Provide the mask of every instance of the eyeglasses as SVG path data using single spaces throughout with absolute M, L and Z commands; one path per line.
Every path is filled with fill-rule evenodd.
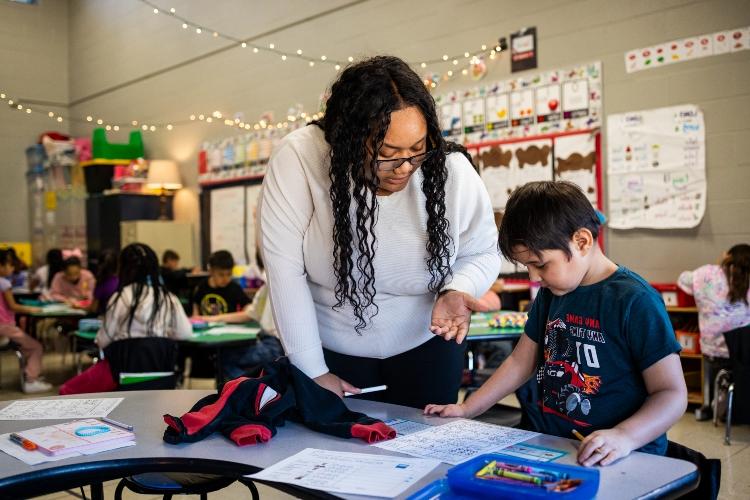
M 414 170 L 418 169 L 422 164 L 434 154 L 435 150 L 431 150 L 420 154 L 405 158 L 385 159 L 376 159 L 375 161 L 378 171 L 383 172 L 391 172 L 403 165 L 403 163 L 408 162 L 412 166 Z

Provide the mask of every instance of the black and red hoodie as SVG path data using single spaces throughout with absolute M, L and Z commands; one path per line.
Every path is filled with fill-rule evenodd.
M 315 431 L 346 438 L 357 437 L 369 443 L 395 438 L 396 431 L 380 421 L 361 413 L 350 411 L 338 396 L 320 386 L 291 364 L 287 358 L 280 358 L 259 368 L 246 377 L 240 377 L 226 383 L 218 393 L 207 396 L 198 401 L 189 412 L 178 418 L 167 414 L 163 418 L 168 425 L 163 438 L 166 442 L 173 444 L 199 441 L 217 431 L 241 446 L 265 442 L 275 435 L 277 427 L 282 426 L 286 420 L 302 424 Z

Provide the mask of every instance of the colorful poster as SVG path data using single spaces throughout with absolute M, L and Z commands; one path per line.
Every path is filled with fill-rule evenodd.
M 518 91 L 512 92 L 510 96 L 511 104 L 511 124 L 514 128 L 522 125 L 529 125 L 535 123 L 534 98 L 534 89 L 524 89 Z
M 630 50 L 625 53 L 625 66 L 628 73 L 699 58 L 750 49 L 750 27 L 743 27 L 732 30 L 728 30 L 670 41 L 659 45 Z
M 585 78 L 564 83 L 562 89 L 562 99 L 563 115 L 565 119 L 578 118 L 588 115 L 589 109 L 589 93 L 588 82 Z
M 535 96 L 536 100 L 535 106 L 537 123 L 549 122 L 554 121 L 558 121 L 562 118 L 561 97 L 561 92 L 560 85 L 553 84 L 537 88 Z
M 440 113 L 443 135 L 456 141 L 470 144 L 509 138 L 519 138 L 552 133 L 601 127 L 602 91 L 601 62 L 593 62 L 568 68 L 553 70 L 533 75 L 495 82 L 459 93 L 455 92 L 434 96 Z M 467 112 L 461 112 L 460 105 L 476 99 L 485 99 L 485 132 L 477 139 L 475 133 L 464 135 L 464 129 L 469 128 L 470 124 L 461 122 L 467 120 Z M 555 114 L 564 114 L 559 119 Z
M 497 95 L 491 95 L 486 98 L 486 108 L 487 118 L 486 128 L 487 132 L 491 132 L 495 130 L 503 129 L 509 127 L 510 123 L 509 102 L 509 94 L 505 93 Z
M 441 113 L 441 127 L 443 136 L 450 140 L 457 140 L 461 138 L 463 134 L 462 123 L 462 117 L 461 102 L 456 100 L 444 104 L 440 107 Z
M 692 104 L 608 116 L 608 151 L 609 205 L 610 227 L 617 229 L 642 228 L 688 228 L 698 226 L 705 212 L 706 201 L 705 146 L 705 128 L 702 111 Z
M 485 130 L 485 98 L 471 98 L 463 101 L 463 116 L 464 134 L 468 142 L 475 142 L 481 140 Z
M 524 70 L 533 69 L 537 67 L 537 54 L 536 31 L 535 27 L 525 28 L 517 32 L 511 34 L 511 72 L 523 71 Z

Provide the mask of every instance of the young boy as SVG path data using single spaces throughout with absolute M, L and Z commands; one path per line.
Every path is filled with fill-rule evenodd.
M 51 391 L 52 386 L 40 379 L 43 349 L 41 344 L 18 328 L 15 323 L 15 313 L 24 313 L 29 314 L 39 311 L 39 308 L 29 307 L 17 304 L 14 299 L 11 284 L 7 277 L 13 273 L 14 265 L 12 255 L 8 249 L 0 249 L 0 339 L 8 339 L 18 344 L 26 362 L 22 391 L 26 393 L 35 393 Z
M 524 411 L 536 431 L 570 438 L 574 429 L 587 436 L 578 448 L 578 462 L 586 466 L 607 465 L 635 450 L 664 455 L 667 448 L 666 432 L 684 413 L 687 403 L 687 392 L 678 355 L 680 349 L 661 298 L 640 276 L 608 259 L 597 244 L 600 222 L 591 204 L 576 185 L 564 182 L 531 182 L 515 190 L 507 204 L 499 235 L 499 246 L 506 257 L 527 266 L 531 279 L 540 282 L 542 287 L 531 309 L 525 331 L 512 354 L 480 389 L 462 404 L 427 405 L 424 412 L 445 417 L 473 417 L 482 413 L 536 375 L 530 383 L 538 396 Z
M 213 316 L 241 311 L 250 301 L 240 286 L 232 280 L 232 270 L 234 266 L 234 261 L 231 253 L 225 250 L 221 250 L 211 254 L 208 261 L 209 269 L 209 278 L 197 287 L 194 293 L 193 316 Z
M 189 288 L 189 284 L 187 276 L 189 270 L 180 268 L 179 264 L 180 258 L 178 254 L 173 250 L 168 249 L 163 253 L 162 260 L 162 265 L 160 269 L 160 274 L 167 289 L 171 292 L 179 297 L 185 290 Z

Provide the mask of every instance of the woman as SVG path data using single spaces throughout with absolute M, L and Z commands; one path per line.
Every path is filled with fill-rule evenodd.
M 685 271 L 679 276 L 678 286 L 687 293 L 694 296 L 699 314 L 700 345 L 704 360 L 705 379 L 704 395 L 704 407 L 696 413 L 699 419 L 706 419 L 710 417 L 710 405 L 713 388 L 713 380 L 720 369 L 729 367 L 729 353 L 722 333 L 750 324 L 750 244 L 736 244 L 722 255 L 719 264 L 707 264 L 693 271 Z
M 324 387 L 341 396 L 346 392 L 359 393 L 359 388 L 386 384 L 388 390 L 370 395 L 373 399 L 420 408 L 433 399 L 455 403 L 463 364 L 464 344 L 475 296 L 482 296 L 499 273 L 500 258 L 496 248 L 497 234 L 488 194 L 467 157 L 442 139 L 434 103 L 418 75 L 398 58 L 379 56 L 346 68 L 332 87 L 324 119 L 287 135 L 276 149 L 267 169 L 260 206 L 261 242 L 275 321 L 283 344 L 292 363 Z

